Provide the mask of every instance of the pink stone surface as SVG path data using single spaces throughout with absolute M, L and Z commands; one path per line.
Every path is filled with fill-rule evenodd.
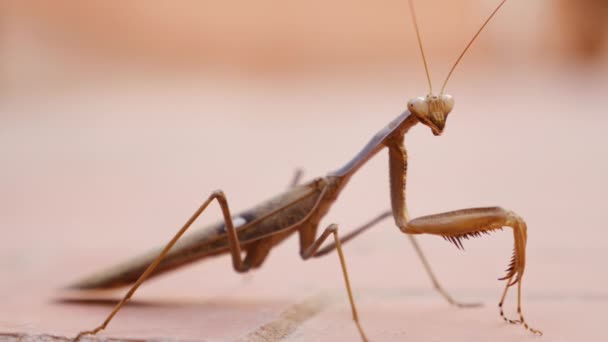
M 34 95 L 10 95 L 0 100 L 0 234 L 0 339 L 62 339 L 99 324 L 124 291 L 83 294 L 61 291 L 63 286 L 151 247 L 164 243 L 212 190 L 223 188 L 234 210 L 243 209 L 286 188 L 296 167 L 304 168 L 307 180 L 342 166 L 377 130 L 402 111 L 407 98 L 424 93 L 423 82 L 407 82 L 402 71 L 373 74 L 246 79 L 213 76 L 187 79 L 119 79 Z M 528 322 L 546 333 L 541 339 L 500 320 L 496 306 L 503 286 L 495 279 L 502 276 L 510 257 L 512 238 L 508 231 L 466 243 L 464 253 L 439 238 L 425 235 L 419 239 L 443 284 L 459 299 L 486 303 L 481 309 L 463 310 L 449 307 L 434 291 L 406 238 L 389 220 L 344 247 L 362 323 L 371 341 L 606 341 L 604 309 L 608 299 L 606 207 L 607 176 L 606 72 L 596 70 L 587 73 L 556 66 L 512 71 L 478 69 L 459 76 L 450 86 L 457 102 L 443 137 L 434 137 L 426 127 L 416 127 L 406 139 L 410 160 L 407 197 L 412 216 L 474 206 L 499 205 L 518 212 L 529 225 L 528 264 L 524 281 L 523 305 Z M 104 332 L 94 339 L 151 339 L 216 341 L 271 340 L 267 331 L 278 323 L 285 341 L 322 341 L 357 340 L 336 255 L 304 262 L 299 259 L 295 237 L 274 250 L 261 270 L 244 275 L 233 273 L 227 256 L 207 260 L 146 283 Z M 337 222 L 344 233 L 389 207 L 387 160 L 383 152 L 357 175 L 323 223 Z M 213 205 L 199 225 L 220 219 L 219 209 Z M 505 311 L 514 316 L 516 292 L 511 292 Z

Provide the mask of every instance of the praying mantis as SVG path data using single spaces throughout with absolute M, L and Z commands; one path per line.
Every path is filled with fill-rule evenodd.
M 299 172 L 288 190 L 252 208 L 233 215 L 229 207 L 227 197 L 222 191 L 213 191 L 164 248 L 153 251 L 115 267 L 94 275 L 71 286 L 76 289 L 110 288 L 131 285 L 130 289 L 102 323 L 93 329 L 80 332 L 74 340 L 103 331 L 118 312 L 146 279 L 172 270 L 200 259 L 226 253 L 230 254 L 234 271 L 242 273 L 261 267 L 272 248 L 297 232 L 299 236 L 300 255 L 305 260 L 337 250 L 354 321 L 363 342 L 368 339 L 360 322 L 347 271 L 342 245 L 390 216 L 400 231 L 408 236 L 438 292 L 451 304 L 461 307 L 474 306 L 455 301 L 438 282 L 413 235 L 422 234 L 439 235 L 462 249 L 462 240 L 480 236 L 507 227 L 512 229 L 514 241 L 514 253 L 506 275 L 499 279 L 507 281 L 499 303 L 501 318 L 512 324 L 519 324 L 532 333 L 542 335 L 542 331 L 532 328 L 524 319 L 521 303 L 522 283 L 526 262 L 527 224 L 515 212 L 498 207 L 470 208 L 410 219 L 406 203 L 406 184 L 408 159 L 403 139 L 409 130 L 420 123 L 428 127 L 436 137 L 442 134 L 448 117 L 454 106 L 454 99 L 444 92 L 446 85 L 456 67 L 477 37 L 507 0 L 502 0 L 467 45 L 451 68 L 438 95 L 433 94 L 429 71 L 414 10 L 413 0 L 409 0 L 410 10 L 429 85 L 429 94 L 409 101 L 404 112 L 375 134 L 357 155 L 341 168 L 306 183 L 299 185 Z M 388 148 L 391 208 L 364 225 L 344 236 L 340 236 L 338 225 L 332 223 L 317 237 L 318 226 L 351 178 L 364 164 L 384 148 Z M 194 232 L 189 238 L 179 239 L 213 201 L 218 201 L 224 221 Z M 518 320 L 505 317 L 502 307 L 510 286 L 517 285 L 517 306 Z M 322 248 L 323 244 L 331 235 L 335 241 Z

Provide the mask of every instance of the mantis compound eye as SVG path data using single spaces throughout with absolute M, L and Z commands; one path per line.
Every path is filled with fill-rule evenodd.
M 408 109 L 414 114 L 419 117 L 419 118 L 428 116 L 429 111 L 429 107 L 427 102 L 425 98 L 423 97 L 416 97 L 408 102 Z
M 454 106 L 455 103 L 453 98 L 452 96 L 447 94 L 444 94 L 440 96 L 440 99 L 443 104 L 444 112 L 445 115 L 449 114 L 452 110 Z

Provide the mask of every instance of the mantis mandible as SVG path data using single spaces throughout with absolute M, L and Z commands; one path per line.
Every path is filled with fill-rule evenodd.
M 248 272 L 261 266 L 272 248 L 296 232 L 299 236 L 301 256 L 304 260 L 321 256 L 336 249 L 338 254 L 354 321 L 363 341 L 368 341 L 359 320 L 342 249 L 342 245 L 388 217 L 393 216 L 396 226 L 408 236 L 422 261 L 435 287 L 448 302 L 457 306 L 473 306 L 455 301 L 438 282 L 413 235 L 418 234 L 439 235 L 462 249 L 462 240 L 480 236 L 507 227 L 512 229 L 514 240 L 514 253 L 506 275 L 502 278 L 506 283 L 499 305 L 501 318 L 510 323 L 519 324 L 532 333 L 542 335 L 541 331 L 534 329 L 525 321 L 521 307 L 522 280 L 526 263 L 527 226 L 523 219 L 512 211 L 497 207 L 471 208 L 410 219 L 406 204 L 406 180 L 408 160 L 403 137 L 413 127 L 420 123 L 430 128 L 435 137 L 442 134 L 447 118 L 454 106 L 454 99 L 445 92 L 445 87 L 455 68 L 482 30 L 507 0 L 502 0 L 461 53 L 449 72 L 438 95 L 433 94 L 431 81 L 412 1 L 408 1 L 429 85 L 429 94 L 425 97 L 418 97 L 408 102 L 407 110 L 374 135 L 359 153 L 344 166 L 335 171 L 298 186 L 299 174 L 288 190 L 250 209 L 234 215 L 230 211 L 226 195 L 221 191 L 215 191 L 209 196 L 165 247 L 149 253 L 85 279 L 71 287 L 79 289 L 108 288 L 131 285 L 130 289 L 101 325 L 91 330 L 80 332 L 75 339 L 79 340 L 84 335 L 95 334 L 104 329 L 145 280 L 152 276 L 158 275 L 203 258 L 229 252 L 235 272 Z M 342 237 L 336 224 L 331 224 L 317 237 L 318 225 L 354 174 L 370 159 L 384 148 L 388 148 L 390 176 L 391 210 L 381 214 L 363 226 Z M 217 201 L 223 215 L 223 222 L 209 226 L 195 232 L 187 239 L 179 239 L 212 201 Z M 518 319 L 509 319 L 503 314 L 502 306 L 509 288 L 517 284 L 517 307 Z M 335 240 L 324 248 L 320 246 L 331 236 Z

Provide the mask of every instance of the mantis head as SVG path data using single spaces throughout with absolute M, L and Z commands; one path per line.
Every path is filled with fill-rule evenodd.
M 435 136 L 441 135 L 445 125 L 448 115 L 454 107 L 454 100 L 452 96 L 444 94 L 438 96 L 429 94 L 425 97 L 418 97 L 409 101 L 408 106 L 409 111 L 415 115 L 419 120 L 421 122 L 430 128 Z
M 452 66 L 444 82 L 439 95 L 433 95 L 433 89 L 430 75 L 424 51 L 413 4 L 413 0 L 409 0 L 409 5 L 421 55 L 423 60 L 429 87 L 429 94 L 425 97 L 418 97 L 408 102 L 408 110 L 413 114 L 424 124 L 430 128 L 435 136 L 441 135 L 443 131 L 447 117 L 453 108 L 454 102 L 453 97 L 444 93 L 447 83 L 456 67 L 459 63 L 472 44 L 488 23 L 503 5 L 508 0 L 502 0 L 492 13 L 486 20 L 481 27 L 467 45 Z

